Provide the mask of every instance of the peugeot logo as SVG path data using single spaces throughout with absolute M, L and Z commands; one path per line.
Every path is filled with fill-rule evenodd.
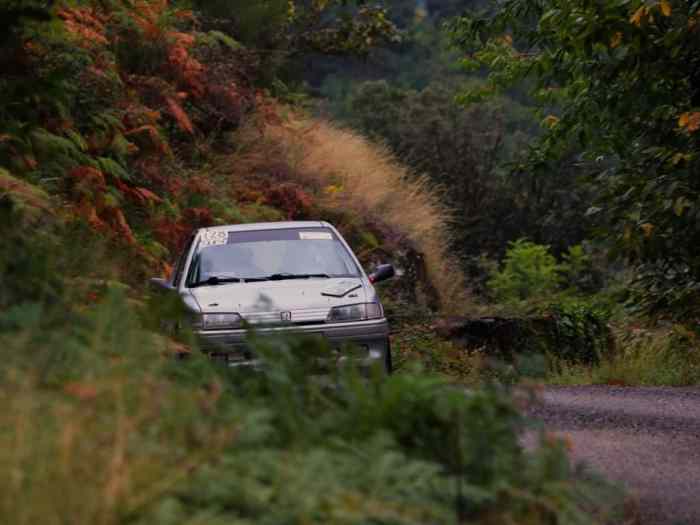
M 290 322 L 292 319 L 292 313 L 289 311 L 284 311 L 280 313 L 281 321 L 284 322 Z

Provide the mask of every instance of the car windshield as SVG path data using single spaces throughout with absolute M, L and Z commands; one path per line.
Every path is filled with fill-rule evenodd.
M 235 282 L 305 278 L 360 277 L 359 269 L 345 247 L 332 230 L 325 228 L 297 228 L 289 229 L 234 232 L 216 231 L 202 233 L 198 250 L 188 271 L 188 286 L 214 285 L 225 282 Z

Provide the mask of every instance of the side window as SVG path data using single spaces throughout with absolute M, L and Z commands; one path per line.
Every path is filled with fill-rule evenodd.
M 188 241 L 178 260 L 173 277 L 172 283 L 175 288 L 180 287 L 179 286 L 190 249 L 194 240 L 194 235 Z
M 187 280 L 187 286 L 191 286 L 191 284 L 196 282 L 200 280 L 200 253 L 194 253 L 186 278 Z

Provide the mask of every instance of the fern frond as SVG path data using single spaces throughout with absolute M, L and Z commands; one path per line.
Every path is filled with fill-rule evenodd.
M 105 157 L 99 157 L 97 161 L 100 168 L 104 173 L 109 175 L 117 179 L 124 180 L 131 180 L 131 174 L 127 170 L 127 169 L 113 159 Z

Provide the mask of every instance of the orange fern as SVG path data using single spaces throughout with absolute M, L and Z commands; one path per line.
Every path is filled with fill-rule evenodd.
M 102 45 L 108 45 L 108 40 L 106 36 L 105 17 L 98 15 L 94 9 L 87 7 L 76 7 L 72 8 L 63 8 L 58 10 L 58 15 L 63 21 L 64 27 L 68 33 L 74 36 L 80 46 L 89 49 Z
M 134 21 L 141 30 L 144 36 L 151 40 L 156 40 L 163 37 L 164 32 L 159 23 L 159 20 L 166 11 L 168 4 L 167 0 L 141 0 L 133 3 L 133 10 L 131 14 Z
M 171 97 L 166 97 L 166 102 L 171 114 L 174 118 L 182 130 L 192 134 L 194 133 L 193 125 L 188 115 L 176 100 Z

